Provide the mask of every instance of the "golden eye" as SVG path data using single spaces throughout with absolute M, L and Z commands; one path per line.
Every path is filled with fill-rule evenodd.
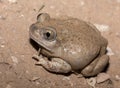
M 54 28 L 50 27 L 45 27 L 47 28 L 42 28 L 42 34 L 44 39 L 50 41 L 54 41 L 56 38 L 56 30 Z

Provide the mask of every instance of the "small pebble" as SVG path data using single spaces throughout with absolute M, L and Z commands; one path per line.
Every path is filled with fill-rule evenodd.
M 55 6 L 51 5 L 53 6 L 50 6 L 51 9 L 55 9 Z
M 61 80 L 70 80 L 70 78 L 69 77 L 65 77 Z
M 7 18 L 0 15 L 0 19 L 3 20 L 5 20 Z
M 7 0 L 11 3 L 16 3 L 18 1 L 16 0 Z
M 18 64 L 18 60 L 15 56 L 11 56 L 11 58 L 14 63 L 14 64 Z
M 111 56 L 114 55 L 114 54 L 111 48 L 109 47 L 107 47 L 107 55 Z
M 115 35 L 119 38 L 120 38 L 120 33 L 118 31 Z
M 109 26 L 104 24 L 94 24 L 99 31 L 102 32 L 109 31 Z
M 96 81 L 97 79 L 97 83 L 101 83 L 110 79 L 110 76 L 108 74 L 104 73 L 99 73 L 101 74 L 98 74 Z
M 68 82 L 71 86 L 72 88 L 74 84 L 72 82 L 69 77 L 65 77 L 61 80 L 65 80 L 68 81 Z
M 40 83 L 36 81 L 36 85 L 39 85 Z
M 117 81 L 120 81 L 120 76 L 118 75 L 115 76 L 115 77 Z
M 81 6 L 84 6 L 86 4 L 84 3 L 86 2 L 82 1 L 80 2 Z
M 95 88 L 96 80 L 96 78 L 95 77 L 91 77 L 93 78 L 86 79 L 88 84 L 94 88 Z
M 0 47 L 3 48 L 5 47 L 5 42 L 1 36 L 0 38 Z
M 7 88 L 12 88 L 12 86 L 8 84 L 6 87 Z
M 1 48 L 4 48 L 6 46 L 4 45 L 0 45 Z
M 29 74 L 29 71 L 27 70 L 26 69 L 25 73 Z
M 1 36 L 0 38 L 0 47 L 3 48 L 5 47 L 5 41 L 1 39 L 3 38 Z
M 24 17 L 24 15 L 22 13 L 19 17 L 22 18 L 20 17 Z
M 40 77 L 34 77 L 30 80 L 33 81 L 35 81 L 40 79 Z

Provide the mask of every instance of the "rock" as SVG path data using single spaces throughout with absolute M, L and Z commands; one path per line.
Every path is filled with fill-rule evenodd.
M 107 47 L 107 55 L 111 56 L 114 55 L 114 54 L 111 48 L 109 47 Z
M 106 73 L 102 73 L 98 74 L 98 75 L 96 79 L 97 83 L 101 83 L 110 79 L 110 76 Z
M 16 3 L 18 1 L 16 0 L 7 0 L 11 3 Z
M 109 31 L 109 26 L 104 24 L 94 24 L 99 31 L 102 32 Z
M 87 82 L 91 87 L 96 88 L 95 86 L 96 82 L 96 78 L 94 77 L 90 77 L 92 78 L 87 79 Z
M 115 77 L 117 81 L 120 81 L 120 76 L 118 75 L 115 76 Z

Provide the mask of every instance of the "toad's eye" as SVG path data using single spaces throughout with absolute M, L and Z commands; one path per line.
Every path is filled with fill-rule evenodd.
M 54 41 L 56 38 L 56 32 L 55 28 L 49 27 L 45 27 L 47 28 L 42 28 L 40 35 L 41 34 L 43 38 L 44 39 L 50 41 Z

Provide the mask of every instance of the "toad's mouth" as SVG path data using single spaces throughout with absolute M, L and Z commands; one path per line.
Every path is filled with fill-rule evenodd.
M 42 50 L 42 48 L 46 50 L 51 53 L 52 53 L 52 50 L 48 47 L 42 42 L 40 40 L 38 41 L 39 40 L 31 36 L 30 38 L 37 43 L 40 47 Z

